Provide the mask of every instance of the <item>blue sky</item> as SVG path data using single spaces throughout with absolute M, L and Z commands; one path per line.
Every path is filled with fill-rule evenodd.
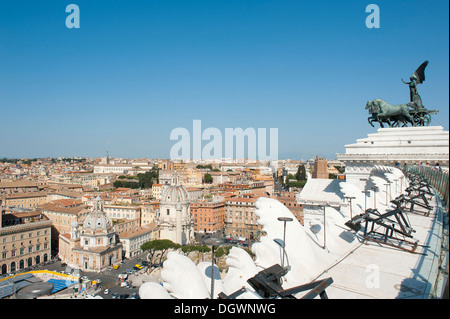
M 279 158 L 305 159 L 317 155 L 335 159 L 335 154 L 345 152 L 344 145 L 377 131 L 367 123 L 366 101 L 381 98 L 393 104 L 408 103 L 410 90 L 403 83 L 423 61 L 429 60 L 425 82 L 418 88 L 425 107 L 440 110 L 433 118 L 432 125 L 449 126 L 449 4 L 447 0 L 365 1 L 234 0 L 134 1 L 73 0 L 65 1 L 18 1 L 0 0 L 0 157 L 89 156 L 105 156 L 107 149 L 112 157 L 168 157 L 174 142 L 168 138 L 175 127 L 184 127 L 192 131 L 192 120 L 202 120 L 202 128 L 279 128 Z M 80 29 L 66 29 L 66 5 L 76 3 L 80 9 Z M 381 28 L 367 29 L 365 7 L 371 3 L 379 5 Z

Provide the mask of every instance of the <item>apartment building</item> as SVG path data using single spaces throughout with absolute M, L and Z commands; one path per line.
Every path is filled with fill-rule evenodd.
M 143 203 L 143 205 L 141 205 L 141 224 L 142 226 L 156 222 L 157 214 L 158 214 L 160 205 L 159 206 L 159 201 L 155 201 L 153 202 Z
M 142 253 L 141 247 L 145 242 L 157 239 L 159 238 L 158 228 L 156 223 L 152 223 L 141 227 L 135 231 L 131 231 L 123 233 L 119 235 L 119 239 L 122 244 L 123 248 L 123 256 L 126 258 L 131 258 Z
M 113 220 L 122 219 L 140 219 L 141 217 L 141 209 L 140 205 L 133 204 L 127 205 L 113 204 L 109 204 L 111 205 L 104 205 L 103 209 L 106 214 Z
M 120 175 L 125 175 L 129 173 L 144 173 L 153 169 L 153 165 L 145 165 L 123 164 L 118 164 L 114 165 L 110 164 L 100 164 L 94 166 L 94 174 L 114 173 Z
M 161 198 L 162 193 L 165 188 L 169 186 L 168 185 L 162 184 L 153 184 L 152 187 L 152 197 L 156 199 L 156 200 L 160 200 Z
M 286 206 L 301 224 L 304 225 L 303 210 L 303 204 L 298 203 L 296 197 L 297 192 L 281 192 L 278 195 L 273 197 L 275 199 L 279 201 Z
M 59 199 L 39 206 L 39 210 L 50 220 L 52 221 L 52 245 L 56 252 L 58 248 L 59 235 L 70 232 L 73 223 L 82 224 L 90 211 L 87 206 L 83 204 L 81 200 L 65 199 Z
M 231 198 L 225 202 L 225 236 L 239 239 L 240 240 L 252 239 L 262 227 L 257 222 L 257 216 L 255 215 L 256 205 L 255 207 L 256 198 L 249 196 L 247 197 L 239 197 Z
M 40 214 L 35 214 L 32 216 L 28 213 L 16 213 L 14 217 L 17 219 L 18 223 L 10 226 L 0 227 L 0 274 L 12 273 L 19 270 L 45 262 L 51 259 L 51 228 L 52 222 Z
M 1 195 L 2 205 L 7 206 L 11 206 L 15 207 L 35 209 L 40 205 L 46 203 L 48 199 L 47 193 L 43 191 L 37 191 L 35 192 L 13 193 Z
M 200 199 L 202 197 L 203 193 L 203 189 L 198 187 L 186 187 L 186 189 L 188 192 L 189 196 L 189 200 L 192 201 L 196 201 Z
M 16 193 L 33 192 L 39 191 L 38 185 L 35 182 L 23 180 L 19 180 L 21 181 L 1 182 L 0 183 L 0 194 L 12 194 Z
M 200 233 L 213 233 L 221 230 L 224 228 L 225 212 L 225 201 L 198 201 L 191 203 L 191 214 L 193 215 L 195 222 L 195 232 Z

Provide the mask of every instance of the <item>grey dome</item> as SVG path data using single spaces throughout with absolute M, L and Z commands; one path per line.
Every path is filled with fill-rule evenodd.
M 98 231 L 99 230 L 108 230 L 112 227 L 112 223 L 110 219 L 104 212 L 100 212 L 96 211 L 89 214 L 86 218 L 84 222 L 83 227 L 85 229 L 89 229 Z
M 165 188 L 161 196 L 161 203 L 168 202 L 189 202 L 189 196 L 188 192 L 184 186 L 178 185 L 175 185 Z
M 103 210 L 103 201 L 98 197 L 94 200 L 92 212 L 87 216 L 83 224 L 83 229 L 90 229 L 95 231 L 104 230 L 109 230 L 113 226 L 111 220 Z

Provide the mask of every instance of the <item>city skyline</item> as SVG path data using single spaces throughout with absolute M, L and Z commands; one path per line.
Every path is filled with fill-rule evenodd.
M 448 2 L 407 1 L 379 1 L 381 27 L 370 30 L 365 24 L 367 3 L 360 1 L 303 3 L 296 1 L 235 1 L 161 2 L 153 1 L 116 2 L 75 0 L 71 2 L 47 1 L 41 3 L 4 1 L 0 5 L 0 108 L 2 112 L 0 131 L 0 158 L 71 157 L 105 157 L 107 150 L 112 158 L 169 158 L 169 152 L 175 142 L 170 140 L 170 132 L 177 127 L 191 129 L 193 120 L 201 120 L 204 127 L 227 128 L 278 128 L 278 159 L 308 159 L 317 155 L 332 159 L 344 151 L 346 145 L 377 131 L 366 122 L 369 115 L 365 108 L 366 101 L 381 98 L 393 104 L 407 103 L 409 99 L 408 87 L 403 83 L 423 61 L 429 60 L 425 81 L 418 89 L 426 108 L 439 110 L 430 123 L 448 129 L 449 82 L 448 61 Z M 65 7 L 72 2 L 80 7 L 80 29 L 67 29 Z

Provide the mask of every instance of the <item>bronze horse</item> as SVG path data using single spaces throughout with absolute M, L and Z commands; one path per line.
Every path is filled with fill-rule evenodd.
M 409 108 L 410 104 L 406 104 L 392 105 L 381 99 L 375 99 L 375 100 L 367 102 L 365 109 L 368 109 L 372 116 L 368 118 L 369 124 L 374 128 L 373 122 L 379 122 L 380 126 L 384 127 L 383 123 L 387 123 L 390 127 L 399 126 L 401 122 L 406 127 L 408 122 L 414 125 L 414 121 L 412 117 L 409 112 Z

